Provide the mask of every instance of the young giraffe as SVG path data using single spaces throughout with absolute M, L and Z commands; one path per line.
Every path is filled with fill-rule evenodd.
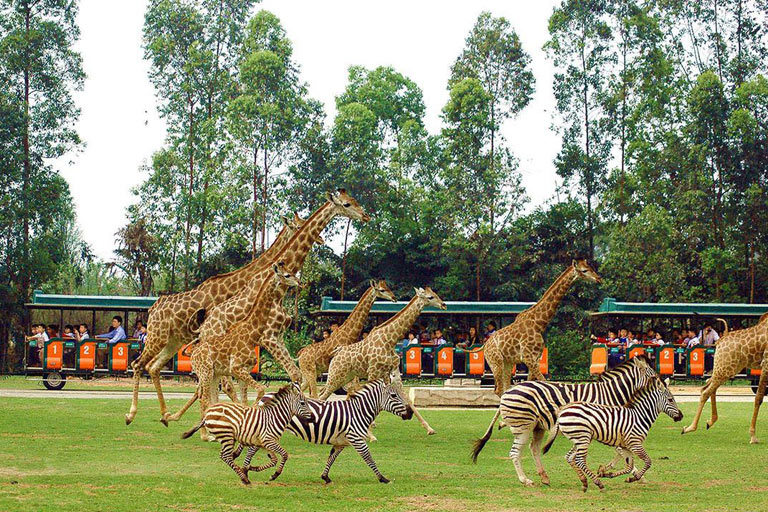
M 165 363 L 185 344 L 190 343 L 198 334 L 187 320 L 189 316 L 181 316 L 191 309 L 193 313 L 203 308 L 209 308 L 230 298 L 245 287 L 253 278 L 263 280 L 268 278 L 271 264 L 279 259 L 284 261 L 288 272 L 297 273 L 313 243 L 318 237 L 320 232 L 335 215 L 343 215 L 366 222 L 370 219 L 354 198 L 348 195 L 344 189 L 328 194 L 328 202 L 315 211 L 305 224 L 288 239 L 280 250 L 272 256 L 272 261 L 266 262 L 261 258 L 256 262 L 248 265 L 248 271 L 241 274 L 242 279 L 236 281 L 237 289 L 226 289 L 231 284 L 229 280 L 216 281 L 201 292 L 196 294 L 185 292 L 184 297 L 155 303 L 150 310 L 148 325 L 166 336 L 166 345 L 161 350 L 159 341 L 150 343 L 150 336 L 153 331 L 149 331 L 145 348 L 140 357 L 133 365 L 135 374 L 134 383 L 134 390 L 131 409 L 126 416 L 126 423 L 130 424 L 136 413 L 141 369 L 146 368 L 149 372 L 155 386 L 161 411 L 161 417 L 167 421 L 168 414 L 160 382 L 160 371 Z M 291 378 L 300 379 L 298 368 L 293 364 L 295 370 Z M 215 291 L 214 296 L 221 299 L 214 302 L 206 292 Z M 153 310 L 157 306 L 158 310 L 153 321 Z M 211 277 L 206 283 L 216 279 Z
M 299 271 L 313 243 L 328 223 L 337 215 L 343 215 L 352 218 L 365 221 L 368 217 L 351 197 L 348 196 L 341 202 L 336 198 L 331 198 L 326 204 L 316 211 L 294 235 L 289 243 L 291 249 L 287 248 L 280 253 L 280 259 L 285 263 L 285 271 L 294 274 Z M 200 329 L 199 335 L 200 341 L 206 343 L 211 339 L 222 335 L 233 325 L 245 318 L 255 303 L 259 290 L 265 279 L 269 279 L 270 269 L 265 269 L 254 277 L 251 283 L 243 290 L 223 303 L 216 306 L 209 311 Z M 298 368 L 289 356 L 286 361 L 281 361 L 293 382 L 301 382 L 301 377 Z
M 257 301 L 247 316 L 228 330 L 225 334 L 211 338 L 206 342 L 198 342 L 194 347 L 191 360 L 194 373 L 198 376 L 199 381 L 196 393 L 177 413 L 167 417 L 168 421 L 178 421 L 196 400 L 200 400 L 202 418 L 211 401 L 215 402 L 218 395 L 218 383 L 221 378 L 228 375 L 235 377 L 240 385 L 241 394 L 240 403 L 244 406 L 248 406 L 247 391 L 249 387 L 257 390 L 258 399 L 264 394 L 265 388 L 251 377 L 251 370 L 256 363 L 255 347 L 260 345 L 261 338 L 273 336 L 266 327 L 267 322 L 276 316 L 288 317 L 283 308 L 283 298 L 287 288 L 299 286 L 299 280 L 292 274 L 284 271 L 282 262 L 273 266 L 274 278 L 265 281 L 260 289 Z M 204 428 L 200 430 L 202 439 L 206 440 L 208 436 Z M 281 320 L 281 326 L 285 325 Z
M 501 396 L 510 384 L 513 368 L 518 363 L 524 363 L 528 369 L 528 380 L 545 380 L 538 366 L 544 347 L 543 334 L 567 291 L 577 279 L 586 279 L 598 283 L 602 280 L 585 260 L 575 260 L 552 284 L 537 303 L 519 314 L 511 324 L 492 334 L 484 346 L 484 355 L 493 373 L 495 384 L 495 393 Z
M 145 345 L 139 357 L 132 364 L 134 383 L 131 407 L 129 412 L 125 417 L 126 424 L 130 424 L 136 416 L 138 405 L 138 395 L 142 371 L 146 370 L 152 379 L 160 403 L 162 416 L 166 415 L 166 408 L 160 380 L 160 371 L 169 360 L 186 344 L 190 343 L 196 336 L 205 314 L 205 310 L 228 299 L 248 284 L 255 275 L 266 266 L 271 265 L 303 221 L 295 213 L 293 221 L 289 221 L 284 217 L 284 226 L 273 243 L 265 252 L 245 266 L 235 271 L 211 277 L 196 287 L 185 292 L 160 297 L 149 309 Z
M 326 400 L 334 391 L 347 384 L 355 378 L 361 378 L 371 381 L 388 377 L 392 371 L 397 372 L 400 359 L 395 350 L 396 344 L 401 341 L 426 306 L 431 306 L 446 310 L 446 305 L 434 291 L 428 287 L 415 289 L 415 295 L 407 305 L 394 316 L 375 328 L 361 341 L 348 346 L 338 347 L 332 355 L 327 382 L 320 396 L 320 400 Z M 436 433 L 424 419 L 412 404 L 410 404 L 420 422 L 430 435 Z
M 337 347 L 349 345 L 357 342 L 367 319 L 371 308 L 376 299 L 380 298 L 396 302 L 396 298 L 383 279 L 379 281 L 371 280 L 370 286 L 360 299 L 352 312 L 338 329 L 331 333 L 330 337 L 326 340 L 303 347 L 297 354 L 300 369 L 303 379 L 302 390 L 309 389 L 311 398 L 317 398 L 317 377 L 328 370 L 332 353 Z
M 756 434 L 756 423 L 760 407 L 764 397 L 768 380 L 768 313 L 763 315 L 755 326 L 748 328 L 725 333 L 716 343 L 713 372 L 702 389 L 698 410 L 690 426 L 683 428 L 682 435 L 697 430 L 699 420 L 707 400 L 711 398 L 711 417 L 706 426 L 708 430 L 718 419 L 716 404 L 716 392 L 720 385 L 733 377 L 744 368 L 760 367 L 761 371 L 758 387 L 755 397 L 753 413 L 750 426 L 750 443 L 759 443 Z

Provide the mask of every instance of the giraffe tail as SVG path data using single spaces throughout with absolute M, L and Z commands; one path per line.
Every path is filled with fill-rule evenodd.
M 556 423 L 554 430 L 550 432 L 549 438 L 544 446 L 543 445 L 542 454 L 546 454 L 548 452 L 556 438 L 559 433 L 559 423 Z
M 477 461 L 478 455 L 492 435 L 494 425 L 499 417 L 500 415 L 500 408 L 497 408 L 497 410 L 483 437 L 478 439 L 474 442 L 473 449 L 471 455 L 472 460 L 476 465 Z
M 716 318 L 716 320 L 722 322 L 724 326 L 724 329 L 723 336 L 726 336 L 729 332 L 729 328 L 728 324 L 726 320 L 722 318 Z
M 202 419 L 196 426 L 189 430 L 183 433 L 181 437 L 182 439 L 186 439 L 190 437 L 201 428 L 203 427 L 205 423 L 205 419 Z
M 187 357 L 191 356 L 191 352 L 190 351 L 195 345 L 199 344 L 201 340 L 199 336 L 197 338 L 183 348 L 182 353 L 183 356 Z
M 207 312 L 205 308 L 199 308 L 187 321 L 187 327 L 189 331 L 195 334 L 199 332 L 200 328 L 204 321 L 206 316 Z

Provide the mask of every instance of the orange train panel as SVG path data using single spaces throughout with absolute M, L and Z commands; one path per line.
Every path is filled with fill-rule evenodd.
M 539 368 L 540 372 L 544 375 L 548 375 L 548 347 L 544 346 L 541 358 L 539 362 Z
M 47 344 L 46 351 L 46 369 L 58 370 L 62 368 L 63 342 L 59 341 L 54 341 Z
M 639 355 L 645 355 L 646 351 L 644 346 L 640 345 L 641 346 L 635 346 L 629 349 L 627 356 L 627 359 L 631 359 Z
M 251 373 L 259 373 L 260 361 L 260 348 L 259 346 L 255 346 L 255 364 L 252 370 L 251 369 Z
M 111 371 L 126 371 L 128 364 L 128 349 L 130 344 L 125 342 L 120 342 L 112 346 L 112 350 Z
M 94 370 L 95 366 L 96 342 L 92 342 L 86 341 L 87 342 L 82 342 L 79 348 L 79 355 L 78 370 Z
M 688 354 L 688 361 L 689 375 L 694 376 L 703 376 L 704 372 L 704 353 L 705 351 L 703 347 L 695 347 L 690 350 Z
M 752 370 L 751 368 L 749 374 L 752 376 L 760 376 L 761 374 L 761 369 L 759 368 L 753 368 Z
M 192 371 L 191 362 L 191 355 L 184 355 L 187 354 L 185 351 L 189 345 L 182 346 L 182 347 L 177 354 L 177 358 L 176 371 L 183 373 L 188 373 Z
M 670 346 L 660 348 L 657 355 L 658 361 L 658 374 L 664 376 L 674 375 L 675 348 Z
M 439 350 L 438 355 L 438 360 L 437 371 L 438 375 L 452 376 L 453 372 L 453 359 L 454 351 L 453 347 L 446 347 Z
M 406 375 L 420 375 L 421 371 L 422 349 L 421 347 L 411 347 L 406 351 L 405 372 Z
M 598 375 L 603 373 L 607 370 L 608 355 L 608 351 L 607 347 L 603 346 L 592 347 L 590 370 L 590 374 L 594 375 Z
M 479 349 L 468 352 L 468 375 L 482 376 L 485 372 L 485 367 L 484 354 L 483 349 Z

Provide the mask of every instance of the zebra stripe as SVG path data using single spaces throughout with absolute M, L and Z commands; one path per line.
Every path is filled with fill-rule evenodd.
M 372 423 L 381 411 L 385 410 L 404 419 L 410 419 L 413 411 L 398 387 L 395 383 L 387 383 L 380 379 L 367 384 L 358 392 L 348 396 L 346 400 L 328 402 L 311 399 L 306 402 L 313 418 L 307 421 L 294 417 L 287 426 L 287 430 L 303 440 L 315 444 L 329 444 L 333 446 L 321 477 L 326 483 L 330 483 L 329 471 L 339 453 L 347 446 L 353 446 L 358 453 L 382 483 L 390 482 L 381 473 L 371 455 L 367 444 L 368 432 Z
M 293 383 L 272 394 L 269 399 L 263 399 L 258 406 L 247 407 L 237 403 L 219 403 L 209 407 L 200 423 L 182 435 L 185 439 L 204 426 L 209 434 L 222 445 L 220 458 L 234 470 L 244 484 L 249 485 L 248 471 L 262 471 L 277 465 L 277 453 L 281 458 L 279 466 L 270 479 L 274 480 L 281 474 L 288 457 L 288 452 L 278 443 L 286 427 L 294 416 L 309 419 L 310 413 L 305 399 L 298 385 Z M 259 448 L 264 448 L 268 453 L 271 463 L 254 467 L 249 464 Z M 243 446 L 248 446 L 248 451 L 241 468 L 235 462 L 241 451 Z M 235 449 L 237 443 L 241 444 Z
M 602 482 L 586 465 L 587 452 L 592 439 L 617 448 L 625 457 L 626 465 L 623 470 L 614 472 L 601 467 L 597 474 L 611 478 L 632 472 L 634 474 L 626 481 L 631 482 L 641 479 L 651 465 L 651 460 L 644 448 L 643 444 L 651 427 L 662 411 L 676 421 L 680 421 L 683 416 L 667 386 L 657 378 L 649 384 L 635 393 L 626 406 L 614 406 L 579 402 L 566 405 L 560 411 L 556 424 L 556 429 L 573 442 L 573 446 L 566 456 L 566 460 L 576 472 L 582 483 L 582 490 L 587 491 L 588 477 L 601 489 L 605 488 Z M 632 456 L 636 456 L 644 461 L 644 467 L 639 470 L 633 467 Z M 545 454 L 554 440 L 554 436 L 543 449 Z
M 537 469 L 543 483 L 548 484 L 549 478 L 543 466 L 540 449 L 545 433 L 555 425 L 558 410 L 566 404 L 578 401 L 614 405 L 623 405 L 631 398 L 633 393 L 658 377 L 646 358 L 638 356 L 607 372 L 596 382 L 574 384 L 546 381 L 528 381 L 513 386 L 502 394 L 499 407 L 483 437 L 476 441 L 472 453 L 472 458 L 476 463 L 478 455 L 492 435 L 493 427 L 498 417 L 502 417 L 499 427 L 508 426 L 514 437 L 514 442 L 509 454 L 514 464 L 520 482 L 527 486 L 534 484 L 524 473 L 520 459 L 522 450 L 529 442 Z

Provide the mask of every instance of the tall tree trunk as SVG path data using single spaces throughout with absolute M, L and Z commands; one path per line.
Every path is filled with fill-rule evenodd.
M 587 65 L 584 50 L 586 43 L 586 22 L 583 20 L 582 45 L 581 54 L 583 78 L 584 127 L 585 129 L 585 150 L 586 160 L 585 165 L 589 167 L 584 169 L 584 173 L 587 207 L 587 224 L 589 247 L 589 259 L 594 260 L 594 241 L 593 230 L 592 207 L 592 197 L 593 184 L 591 181 L 593 178 L 593 174 L 590 168 L 592 164 L 590 149 L 590 134 L 589 117 Z
M 622 97 L 621 120 L 621 141 L 619 199 L 620 203 L 620 222 L 623 226 L 625 222 L 625 214 L 627 211 L 625 200 L 625 168 L 626 132 L 626 109 L 627 87 L 627 65 L 626 61 L 627 53 L 627 36 L 621 19 L 620 21 L 622 28 L 622 37 L 623 41 L 622 50 Z
M 734 88 L 738 88 L 744 81 L 744 76 L 742 58 L 742 38 L 743 22 L 742 20 L 743 14 L 742 10 L 743 4 L 742 0 L 738 0 L 737 15 L 737 28 L 736 32 L 737 46 L 737 70 L 735 80 Z
M 262 195 L 263 203 L 261 229 L 261 250 L 263 253 L 266 249 L 266 226 L 267 212 L 268 190 L 268 178 L 269 174 L 268 161 L 268 154 L 266 142 L 266 138 L 265 136 L 264 152 L 263 160 L 264 164 L 263 188 Z
M 209 185 L 209 175 L 205 177 L 203 187 L 202 202 L 200 216 L 200 224 L 198 237 L 197 258 L 197 269 L 199 274 L 202 268 L 202 257 L 204 238 L 206 221 L 207 219 L 207 192 Z
M 714 0 L 714 25 L 715 39 L 716 57 L 718 69 L 718 75 L 721 83 L 723 83 L 722 61 L 720 43 L 720 37 L 718 25 L 718 7 L 717 0 Z
M 21 267 L 19 286 L 19 290 L 23 299 L 27 298 L 31 279 L 29 249 L 29 188 L 31 173 L 31 163 L 29 133 L 30 127 L 30 76 L 29 57 L 28 50 L 24 72 L 24 131 L 22 139 L 24 157 L 22 187 L 22 255 L 23 261 Z M 28 3 L 25 7 L 25 39 L 28 48 L 30 36 L 31 9 Z
M 345 292 L 346 261 L 347 259 L 348 239 L 349 231 L 351 223 L 351 219 L 348 219 L 345 236 L 342 263 L 341 288 L 340 296 L 340 300 L 344 300 Z
M 258 152 L 258 145 L 254 145 L 253 162 L 254 167 L 253 172 L 253 203 L 252 226 L 252 258 L 255 259 L 257 255 L 257 244 L 256 242 L 258 230 L 258 211 L 257 207 L 258 203 L 258 194 L 259 190 L 258 181 L 259 177 Z
M 751 244 L 750 265 L 750 304 L 754 304 L 755 288 L 755 243 Z
M 476 293 L 476 301 L 480 301 L 481 299 L 481 259 L 479 254 L 477 254 L 476 264 L 475 269 Z M 479 241 L 478 244 L 479 246 Z
M 194 115 L 193 110 L 193 101 L 190 93 L 188 94 L 189 118 L 188 148 L 189 154 L 189 179 L 188 196 L 186 220 L 185 233 L 185 251 L 184 274 L 184 286 L 187 291 L 190 286 L 189 272 L 190 262 L 190 246 L 191 228 L 192 202 L 194 187 L 194 150 L 193 146 L 194 128 L 193 119 Z

